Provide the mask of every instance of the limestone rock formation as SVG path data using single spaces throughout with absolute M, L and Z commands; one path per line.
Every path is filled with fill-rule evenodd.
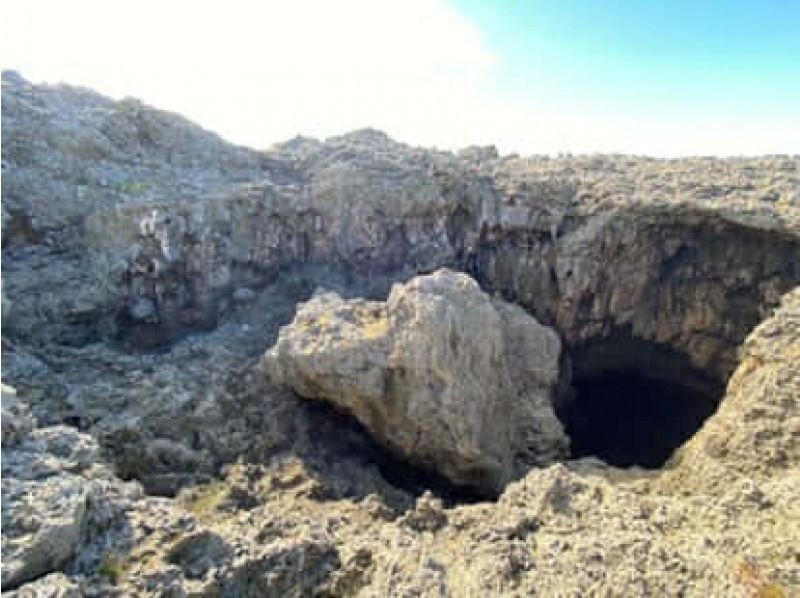
M 322 140 L 298 138 L 264 151 L 235 147 L 181 117 L 129 100 L 115 102 L 82 88 L 30 84 L 17 74 L 2 74 L 2 363 L 3 387 L 3 588 L 19 595 L 195 595 L 246 594 L 360 596 L 592 595 L 791 596 L 800 591 L 797 363 L 797 307 L 800 278 L 800 159 L 796 156 L 660 159 L 626 156 L 502 156 L 492 148 L 470 148 L 457 154 L 405 145 L 371 129 Z M 306 305 L 336 306 L 340 338 L 307 332 L 305 342 L 328 338 L 326 347 L 310 344 L 328 373 L 325 383 L 385 396 L 374 372 L 392 366 L 389 344 L 420 377 L 400 380 L 429 406 L 441 365 L 450 391 L 474 392 L 477 371 L 509 395 L 543 397 L 554 369 L 525 359 L 551 353 L 530 343 L 530 315 L 560 336 L 564 381 L 624 370 L 701 390 L 717 410 L 661 470 L 619 469 L 592 457 L 544 465 L 561 438 L 523 425 L 510 437 L 509 412 L 521 422 L 541 422 L 541 403 L 518 401 L 497 411 L 508 434 L 494 447 L 465 427 L 466 451 L 489 457 L 500 478 L 536 466 L 500 491 L 498 500 L 478 502 L 414 468 L 324 401 L 308 401 L 269 381 L 262 357 L 302 302 L 320 285 L 344 298 L 318 297 Z M 394 329 L 386 298 L 392 285 L 444 267 L 467 273 L 491 298 L 470 303 L 483 327 L 465 329 L 474 358 L 450 349 L 447 325 L 474 321 L 472 315 L 444 322 L 425 315 L 410 336 Z M 509 367 L 487 372 L 491 351 L 501 348 Z M 455 314 L 466 298 L 422 304 Z M 345 337 L 376 352 L 343 348 Z M 342 363 L 318 352 L 334 348 Z M 337 368 L 351 377 L 336 382 Z
M 265 357 L 274 376 L 304 397 L 329 401 L 355 416 L 380 442 L 404 458 L 442 475 L 455 484 L 494 493 L 526 469 L 566 456 L 568 442 L 552 408 L 558 383 L 561 346 L 557 334 L 518 308 L 487 297 L 470 277 L 444 269 L 393 287 L 386 302 L 346 301 L 331 293 L 318 295 L 301 306 L 292 324 L 282 329 L 277 342 Z
M 444 266 L 469 272 L 481 285 L 531 312 L 539 321 L 556 327 L 571 347 L 626 334 L 677 349 L 721 380 L 735 367 L 737 346 L 785 292 L 800 281 L 796 160 L 789 158 L 673 161 L 597 156 L 563 158 L 498 156 L 494 151 L 468 151 L 461 155 L 410 147 L 369 129 L 325 140 L 294 139 L 265 153 L 229 146 L 216 136 L 184 120 L 131 101 L 115 103 L 83 89 L 36 87 L 15 76 L 3 77 L 3 105 L 3 233 L 6 277 L 4 307 L 9 329 L 19 338 L 83 345 L 118 335 L 139 349 L 166 345 L 188 332 L 207 331 L 220 323 L 230 311 L 238 288 L 261 288 L 289 267 L 310 266 L 360 279 L 357 295 L 383 296 L 393 282 Z
M 674 487 L 693 488 L 697 491 L 713 492 L 726 485 L 732 477 L 745 476 L 757 480 L 779 477 L 792 469 L 796 470 L 800 459 L 800 366 L 800 286 L 782 297 L 780 308 L 753 331 L 742 346 L 740 363 L 729 381 L 727 391 L 717 413 L 706 424 L 675 456 L 676 470 L 665 478 Z
M 13 589 L 23 583 L 64 568 L 82 551 L 87 549 L 95 535 L 109 532 L 125 506 L 111 494 L 136 497 L 140 491 L 137 484 L 127 485 L 117 481 L 108 481 L 110 474 L 100 465 L 99 448 L 94 439 L 71 428 L 60 426 L 33 429 L 33 425 L 22 435 L 20 425 L 12 424 L 16 435 L 13 443 L 6 443 L 8 419 L 19 421 L 20 406 L 15 414 L 3 405 L 4 447 L 2 465 L 2 585 L 4 590 Z M 4 389 L 4 403 L 11 390 Z

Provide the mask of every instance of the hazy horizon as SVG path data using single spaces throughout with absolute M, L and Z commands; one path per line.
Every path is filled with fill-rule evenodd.
M 620 153 L 659 157 L 800 154 L 800 38 L 793 29 L 800 20 L 800 4 L 789 2 L 670 3 L 561 1 L 487 3 L 476 0 L 414 0 L 395 5 L 366 1 L 261 3 L 232 0 L 224 5 L 139 2 L 131 6 L 90 1 L 71 4 L 34 0 L 7 8 L 0 43 L 1 68 L 16 71 L 31 82 L 85 86 L 116 99 L 133 96 L 157 108 L 177 112 L 235 143 L 263 149 L 298 135 L 323 138 L 367 127 L 381 130 L 400 142 L 449 150 L 475 145 L 496 145 L 503 154 Z

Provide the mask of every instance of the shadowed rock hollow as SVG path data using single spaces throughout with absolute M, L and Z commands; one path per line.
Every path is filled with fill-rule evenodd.
M 658 468 L 664 465 L 676 449 L 692 436 L 715 410 L 721 394 L 709 395 L 678 381 L 649 378 L 636 371 L 617 370 L 604 373 L 596 377 L 574 380 L 575 396 L 571 404 L 562 408 L 560 415 L 571 441 L 571 455 L 576 458 L 591 456 L 599 457 L 609 464 L 621 467 L 637 465 L 648 468 Z
M 608 592 L 626 595 L 744 595 L 797 590 L 798 504 L 798 285 L 800 281 L 800 163 L 796 157 L 661 160 L 623 156 L 501 157 L 491 148 L 470 148 L 457 154 L 410 147 L 370 129 L 324 140 L 298 138 L 263 152 L 237 147 L 181 118 L 130 100 L 114 102 L 82 88 L 33 86 L 14 73 L 4 73 L 2 106 L 3 374 L 3 422 L 3 589 L 145 595 L 515 595 Z M 425 487 L 456 497 L 465 487 L 497 498 L 492 502 L 449 506 Z

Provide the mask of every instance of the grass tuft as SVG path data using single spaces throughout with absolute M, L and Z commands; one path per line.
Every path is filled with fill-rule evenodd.
M 106 554 L 98 566 L 97 573 L 100 576 L 105 578 L 110 582 L 115 585 L 124 578 L 127 568 L 124 560 L 117 556 L 110 553 Z

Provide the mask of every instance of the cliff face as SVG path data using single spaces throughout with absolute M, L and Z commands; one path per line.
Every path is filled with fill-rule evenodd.
M 113 103 L 89 92 L 68 88 L 35 90 L 21 80 L 7 76 L 4 82 L 4 245 L 7 254 L 27 251 L 38 270 L 37 277 L 13 277 L 7 295 L 36 297 L 18 304 L 11 325 L 35 336 L 74 337 L 77 344 L 116 333 L 141 349 L 167 344 L 187 332 L 212 328 L 227 312 L 237 287 L 264 287 L 281 269 L 304 264 L 322 265 L 370 280 L 360 291 L 374 296 L 387 293 L 389 283 L 444 266 L 469 271 L 487 290 L 495 290 L 561 331 L 570 346 L 622 334 L 674 347 L 722 380 L 733 370 L 736 345 L 798 279 L 797 161 L 788 159 L 663 161 L 617 157 L 545 159 L 500 158 L 493 152 L 438 153 L 402 145 L 375 131 L 362 131 L 324 142 L 296 139 L 263 154 L 235 147 L 181 119 L 129 101 Z M 47 252 L 59 252 L 59 267 L 51 273 Z M 38 314 L 47 312 L 46 327 Z
M 247 566 L 232 562 L 228 523 L 220 524 L 216 502 L 209 523 L 219 541 L 202 534 L 197 550 L 213 554 L 203 573 L 218 571 L 225 591 L 244 588 L 249 570 L 283 558 L 301 568 L 279 583 L 324 585 L 335 594 L 380 594 L 383 587 L 456 588 L 459 558 L 440 540 L 447 536 L 487 570 L 508 556 L 510 571 L 474 581 L 476 590 L 491 591 L 492 578 L 508 593 L 552 589 L 569 580 L 592 536 L 565 548 L 559 565 L 542 552 L 557 537 L 511 531 L 484 557 L 478 551 L 510 512 L 567 525 L 573 515 L 556 496 L 538 497 L 539 485 L 574 496 L 598 535 L 608 521 L 643 552 L 642 563 L 663 549 L 686 567 L 674 585 L 636 573 L 622 581 L 627 561 L 611 558 L 593 580 L 571 581 L 585 591 L 593 582 L 633 594 L 702 587 L 713 593 L 735 591 L 740 565 L 754 559 L 783 584 L 799 584 L 785 538 L 725 538 L 725 504 L 743 502 L 722 480 L 750 480 L 778 506 L 796 486 L 797 407 L 793 289 L 800 283 L 800 159 L 786 157 L 660 160 L 629 156 L 501 157 L 491 148 L 470 148 L 458 154 L 409 147 L 371 129 L 321 141 L 298 138 L 262 152 L 236 147 L 180 117 L 128 100 L 116 103 L 82 88 L 33 86 L 13 73 L 4 73 L 2 104 L 3 376 L 43 426 L 68 423 L 95 437 L 120 477 L 138 479 L 150 494 L 173 495 L 192 484 L 217 478 L 226 464 L 243 461 L 246 469 L 228 470 L 223 494 L 250 478 L 249 488 L 225 508 L 238 516 L 254 508 L 284 510 L 287 520 L 276 525 L 289 544 L 260 553 L 262 540 L 252 539 Z M 413 496 L 435 482 L 382 448 L 393 444 L 327 408 L 305 403 L 269 377 L 259 359 L 294 313 L 295 304 L 321 285 L 346 297 L 386 298 L 391 285 L 444 267 L 467 273 L 485 290 L 521 307 L 561 337 L 560 390 L 551 392 L 553 403 L 575 401 L 569 382 L 621 370 L 692 387 L 718 402 L 733 375 L 718 411 L 652 482 L 605 466 L 574 463 L 529 472 L 495 504 L 449 510 Z M 638 501 L 652 502 L 647 527 L 660 508 L 694 522 L 701 511 L 675 497 L 687 493 L 705 497 L 719 518 L 707 546 L 691 557 L 650 529 L 630 538 L 622 528 Z M 364 555 L 355 546 L 378 539 L 410 543 L 412 553 L 438 563 L 421 577 L 392 578 L 389 553 Z M 331 518 L 344 516 L 333 500 L 350 504 L 370 533 L 346 525 L 338 531 L 289 533 L 286 524 L 320 508 Z M 202 586 L 183 552 L 159 564 L 181 572 L 152 581 L 154 588 Z M 101 556 L 95 544 L 60 567 L 94 588 Z M 137 524 L 181 503 L 148 497 L 128 505 Z M 131 540 L 108 532 L 107 545 L 132 556 L 148 542 L 138 526 Z M 145 591 L 143 563 L 131 556 L 135 591 Z M 700 541 L 697 530 L 672 522 L 686 542 Z M 586 489 L 613 497 L 613 505 L 591 504 Z M 779 314 L 748 335 L 786 296 Z M 320 569 L 303 571 L 307 550 Z M 380 506 L 353 505 L 373 493 Z M 710 564 L 724 539 L 723 562 Z

